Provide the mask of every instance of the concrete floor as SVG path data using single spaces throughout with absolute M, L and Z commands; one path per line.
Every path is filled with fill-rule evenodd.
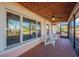
M 77 55 L 73 48 L 72 47 L 72 46 L 69 41 L 70 40 L 63 38 L 61 38 L 56 41 L 56 45 L 54 47 L 50 44 L 51 45 L 44 46 L 44 44 L 42 43 L 33 48 L 27 52 L 26 52 L 18 57 L 77 57 Z

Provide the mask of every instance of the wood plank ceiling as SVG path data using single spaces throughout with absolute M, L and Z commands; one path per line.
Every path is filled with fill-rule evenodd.
M 72 11 L 74 6 L 75 6 L 76 3 L 74 2 L 18 2 L 18 3 L 27 8 L 34 12 L 47 19 L 53 23 L 54 22 L 56 22 L 67 21 L 70 15 L 71 11 Z M 52 20 L 52 16 L 55 16 L 55 20 Z M 57 18 L 56 19 L 56 17 L 57 17 Z M 58 19 L 58 17 L 59 17 L 59 18 Z

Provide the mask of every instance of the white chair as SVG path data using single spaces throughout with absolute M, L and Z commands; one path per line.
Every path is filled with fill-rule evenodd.
M 46 35 L 45 38 L 44 43 L 45 45 L 52 44 L 54 47 L 55 45 L 55 43 L 57 38 L 56 34 L 51 35 L 53 34 L 49 35 Z
M 56 36 L 58 35 L 54 34 L 51 36 L 52 41 L 53 39 L 52 43 L 53 41 L 53 46 L 55 46 L 56 41 L 58 37 Z

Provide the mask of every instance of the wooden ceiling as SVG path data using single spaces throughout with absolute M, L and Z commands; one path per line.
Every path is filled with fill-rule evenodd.
M 74 2 L 18 2 L 18 3 L 27 8 L 34 12 L 47 19 L 53 23 L 54 22 L 56 22 L 67 21 L 70 15 L 71 11 L 72 11 L 74 6 L 75 6 L 76 3 Z M 59 17 L 61 18 L 57 18 L 54 20 L 50 19 L 53 17 L 51 16 Z

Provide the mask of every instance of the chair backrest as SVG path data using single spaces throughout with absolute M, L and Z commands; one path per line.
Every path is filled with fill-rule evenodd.
M 53 43 L 53 42 L 56 38 L 55 39 L 55 34 L 54 36 L 51 34 L 47 35 L 45 35 L 45 37 L 44 44 L 47 45 Z

